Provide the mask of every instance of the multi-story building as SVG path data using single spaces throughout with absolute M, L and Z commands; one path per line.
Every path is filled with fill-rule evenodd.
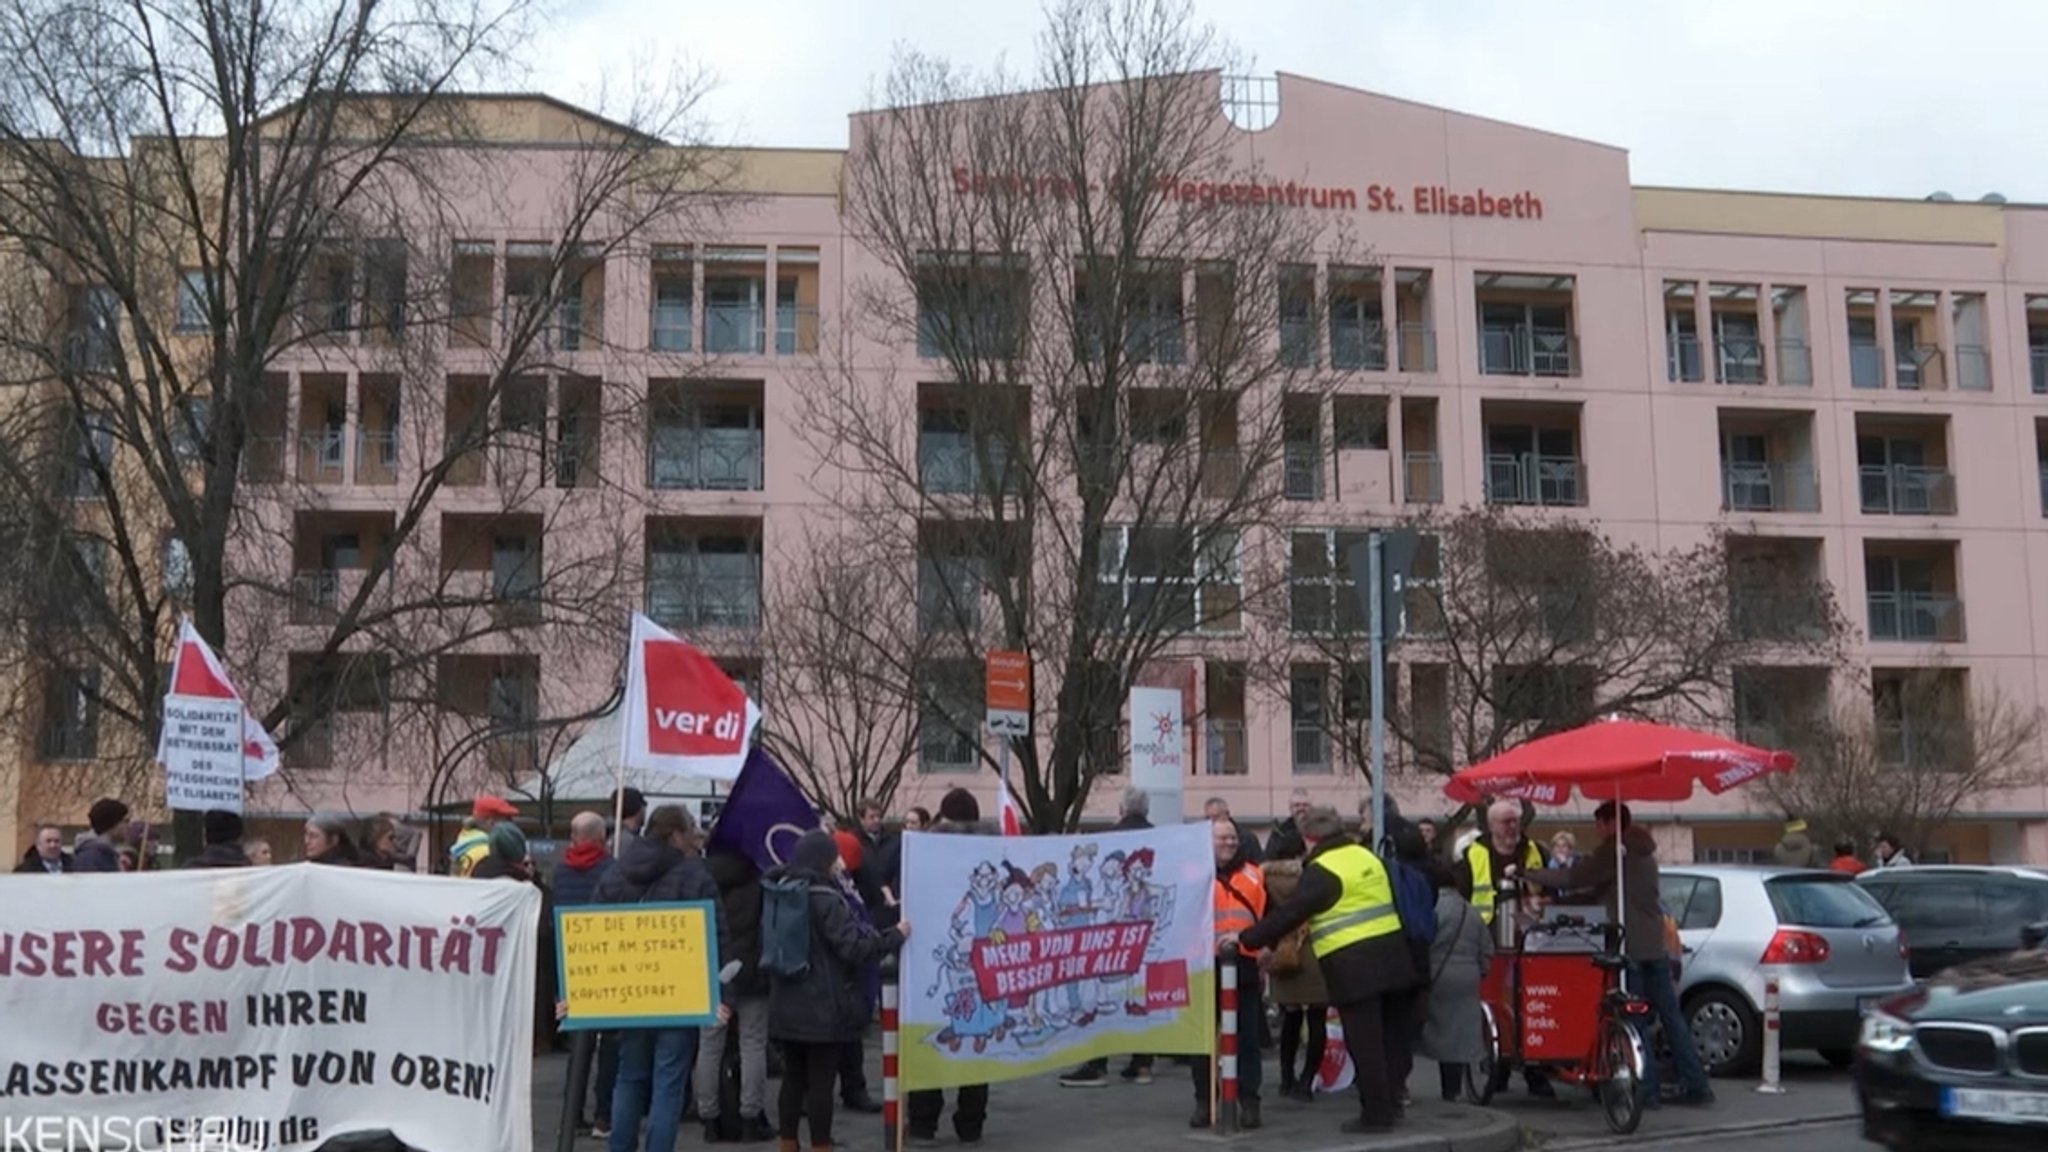
M 1593 519 L 1616 540 L 1661 548 L 1725 528 L 1830 579 L 1856 629 L 1851 669 L 1737 668 L 1736 699 L 1869 699 L 1885 737 L 1910 742 L 1916 717 L 1884 713 L 1903 672 L 1938 659 L 1948 675 L 2035 708 L 2048 694 L 2048 209 L 1986 201 L 1899 201 L 1634 186 L 1624 150 L 1284 75 L 1243 144 L 1265 170 L 1304 189 L 1304 209 L 1340 216 L 1371 246 L 1370 263 L 1323 277 L 1330 316 L 1296 334 L 1341 378 L 1286 459 L 1285 491 L 1306 524 L 1381 522 L 1420 508 L 1503 503 Z M 760 150 L 742 166 L 753 201 L 720 234 L 618 251 L 588 267 L 562 337 L 607 350 L 586 372 L 557 372 L 503 397 L 550 447 L 545 490 L 618 483 L 631 499 L 629 551 L 643 562 L 647 612 L 729 656 L 742 676 L 759 674 L 745 637 L 760 626 L 764 567 L 801 544 L 820 507 L 816 453 L 793 432 L 792 384 L 844 327 L 857 279 L 874 271 L 842 226 L 839 154 Z M 414 405 L 378 373 L 288 365 L 288 399 L 276 408 L 277 465 L 330 494 L 295 515 L 292 569 L 308 614 L 329 610 L 383 533 L 390 492 L 411 484 L 399 413 L 463 419 L 463 375 L 451 366 L 444 405 Z M 1350 806 L 1358 793 L 1302 710 L 1328 706 L 1318 689 L 1263 694 L 1198 658 L 1192 661 L 1189 806 L 1214 793 L 1253 822 L 1281 812 L 1297 786 Z M 514 525 L 464 503 L 491 461 L 438 497 L 433 538 L 445 571 L 506 591 L 604 528 L 545 512 Z M 549 653 L 485 649 L 444 657 L 446 691 L 482 709 L 569 710 L 597 703 L 611 685 L 548 668 Z M 1976 797 L 1933 848 L 1961 860 L 2048 860 L 2048 787 Z M 492 309 L 518 292 L 528 223 L 508 218 L 458 240 L 452 283 L 474 301 L 448 339 L 486 348 Z M 1708 858 L 1742 858 L 1775 842 L 1783 815 L 1740 793 L 1644 814 L 1668 823 L 1667 848 Z M 256 805 L 418 811 L 436 799 L 406 771 L 351 785 L 306 741 L 290 799 L 266 788 Z M 928 741 L 898 803 L 930 803 L 956 783 L 994 789 L 969 748 Z M 75 826 L 80 803 L 23 786 L 15 831 L 40 818 Z M 907 340 L 875 379 L 916 380 L 918 349 Z M 936 459 L 961 435 L 941 423 L 907 430 Z M 86 750 L 68 738 L 21 751 L 29 782 L 38 756 Z M 1402 781 L 1405 810 L 1427 810 L 1433 786 Z M 1407 693 L 1432 673 L 1420 663 L 1400 671 Z

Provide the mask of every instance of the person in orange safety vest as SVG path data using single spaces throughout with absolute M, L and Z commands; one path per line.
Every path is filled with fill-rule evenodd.
M 1219 1019 L 1221 1013 L 1223 945 L 1259 921 L 1267 912 L 1267 893 L 1260 868 L 1247 860 L 1235 823 L 1225 816 L 1212 821 L 1212 842 L 1215 851 L 1216 877 L 1212 890 L 1214 927 L 1218 957 Z M 1236 1065 L 1239 1088 L 1238 1126 L 1249 1131 L 1261 1127 L 1260 1092 L 1262 1085 L 1262 1029 L 1264 1010 L 1258 950 L 1240 947 L 1236 962 Z M 1207 1128 L 1212 1122 L 1212 1073 L 1209 1059 L 1203 1056 L 1191 1064 L 1197 1106 L 1190 1119 L 1190 1128 Z

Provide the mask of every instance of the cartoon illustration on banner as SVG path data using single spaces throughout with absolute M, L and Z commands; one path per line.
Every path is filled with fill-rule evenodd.
M 906 915 L 912 922 L 944 927 L 941 939 L 905 950 L 903 1076 L 906 1086 L 931 1087 L 1032 1075 L 1073 1059 L 1117 1052 L 1206 1053 L 1212 1044 L 1213 961 L 1208 884 L 1212 871 L 1208 828 L 1193 826 L 1086 836 L 1003 838 L 915 835 L 905 837 Z

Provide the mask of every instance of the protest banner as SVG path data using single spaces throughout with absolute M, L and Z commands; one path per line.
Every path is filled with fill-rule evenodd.
M 56 1117 L 70 1133 L 136 1133 L 147 1143 L 152 1117 L 194 1123 L 237 1152 L 310 1152 L 337 1135 L 388 1131 L 406 1146 L 444 1152 L 530 1152 L 532 1044 L 540 893 L 533 885 L 461 881 L 388 872 L 300 865 L 64 878 L 0 877 L 0 1020 L 0 1131 L 40 1132 Z
M 718 954 L 713 905 L 701 901 L 557 909 L 557 959 L 567 1014 L 560 1023 L 563 1029 L 598 1029 L 708 1026 L 716 1023 Z
M 622 776 L 628 770 L 645 770 L 730 782 L 739 776 L 761 715 L 759 707 L 709 656 L 636 612 L 632 617 L 623 708 Z
M 202 811 L 213 809 L 242 812 L 245 783 L 275 774 L 279 763 L 278 749 L 269 734 L 249 712 L 213 650 L 196 631 L 188 617 L 181 620 L 156 757 L 166 773 L 166 805 L 173 810 Z
M 1215 1043 L 1211 830 L 1205 824 L 1059 837 L 988 837 L 915 833 L 904 836 L 904 917 L 920 929 L 902 955 L 901 1082 L 905 1090 L 976 1084 L 1046 1074 L 1078 1061 L 1122 1053 L 1209 1054 Z

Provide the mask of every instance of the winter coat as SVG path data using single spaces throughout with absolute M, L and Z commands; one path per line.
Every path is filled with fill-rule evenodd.
M 1428 991 L 1426 1021 L 1417 1051 L 1440 1063 L 1477 1063 L 1487 1055 L 1483 1046 L 1480 987 L 1492 954 L 1492 934 L 1480 915 L 1453 887 L 1439 888 L 1436 906 L 1436 934 L 1430 950 L 1431 972 L 1435 978 Z
M 562 907 L 576 907 L 595 903 L 595 895 L 598 882 L 614 860 L 601 843 L 579 843 L 571 845 L 555 868 L 553 875 L 556 904 Z
M 799 977 L 770 976 L 768 1027 L 770 1040 L 783 1043 L 838 1044 L 855 1041 L 861 1037 L 870 1015 L 861 970 L 898 951 L 904 939 L 894 926 L 876 933 L 862 930 L 841 889 L 832 880 L 816 873 L 785 867 L 769 872 L 767 879 L 799 879 L 809 884 L 810 935 L 807 971 Z
M 198 855 L 186 863 L 183 867 L 191 869 L 245 867 L 251 866 L 251 862 L 241 844 L 217 844 L 208 846 Z
M 1404 933 L 1397 931 L 1354 942 L 1317 958 L 1333 1005 L 1342 1006 L 1412 989 L 1417 984 L 1414 960 Z M 1288 900 L 1269 904 L 1268 914 L 1240 936 L 1245 945 L 1263 951 L 1270 948 L 1285 935 L 1336 904 L 1343 893 L 1343 883 L 1327 870 L 1313 865 L 1322 854 L 1356 843 L 1349 836 L 1338 836 L 1322 842 L 1307 856 L 1297 887 Z
M 719 900 L 718 885 L 703 860 L 685 854 L 671 844 L 637 836 L 627 839 L 615 866 L 603 871 L 592 897 L 597 905 L 704 901 L 715 905 Z M 725 916 L 713 916 L 719 956 L 726 956 L 731 948 Z M 730 999 L 730 986 L 725 986 L 725 999 Z
M 1285 1007 L 1322 1006 L 1328 1003 L 1328 990 L 1314 956 L 1304 940 L 1300 953 L 1302 965 L 1292 973 L 1270 975 L 1270 1000 Z M 1268 907 L 1272 908 L 1293 897 L 1299 886 L 1303 864 L 1299 858 L 1268 860 L 1262 869 L 1267 889 Z
M 121 871 L 118 848 L 110 841 L 96 835 L 89 835 L 77 844 L 73 856 L 73 870 L 79 872 L 98 872 L 117 873 Z
M 1573 891 L 1588 890 L 1607 908 L 1610 918 L 1620 920 L 1624 926 L 1623 953 L 1629 960 L 1668 960 L 1654 837 L 1645 829 L 1635 825 L 1622 834 L 1625 850 L 1621 878 L 1625 887 L 1626 909 L 1617 911 L 1616 854 L 1614 841 L 1607 838 L 1568 868 L 1531 870 L 1528 877 L 1537 884 Z
M 50 874 L 37 850 L 31 845 L 22 861 L 13 870 L 15 874 Z M 68 873 L 76 870 L 73 856 L 69 851 L 60 853 L 59 863 L 61 872 Z
M 1780 866 L 1798 868 L 1820 867 L 1820 849 L 1804 833 L 1787 833 L 1774 848 L 1774 860 Z
M 1267 861 L 1298 860 L 1306 855 L 1306 847 L 1298 831 L 1295 820 L 1290 816 L 1276 824 L 1267 841 L 1264 854 Z
M 769 991 L 768 977 L 760 969 L 762 949 L 762 878 L 758 867 L 742 853 L 719 849 L 708 853 L 705 862 L 719 890 L 719 912 L 729 950 L 720 952 L 721 963 L 740 962 L 741 968 L 730 983 L 733 996 L 753 998 L 767 995 Z

